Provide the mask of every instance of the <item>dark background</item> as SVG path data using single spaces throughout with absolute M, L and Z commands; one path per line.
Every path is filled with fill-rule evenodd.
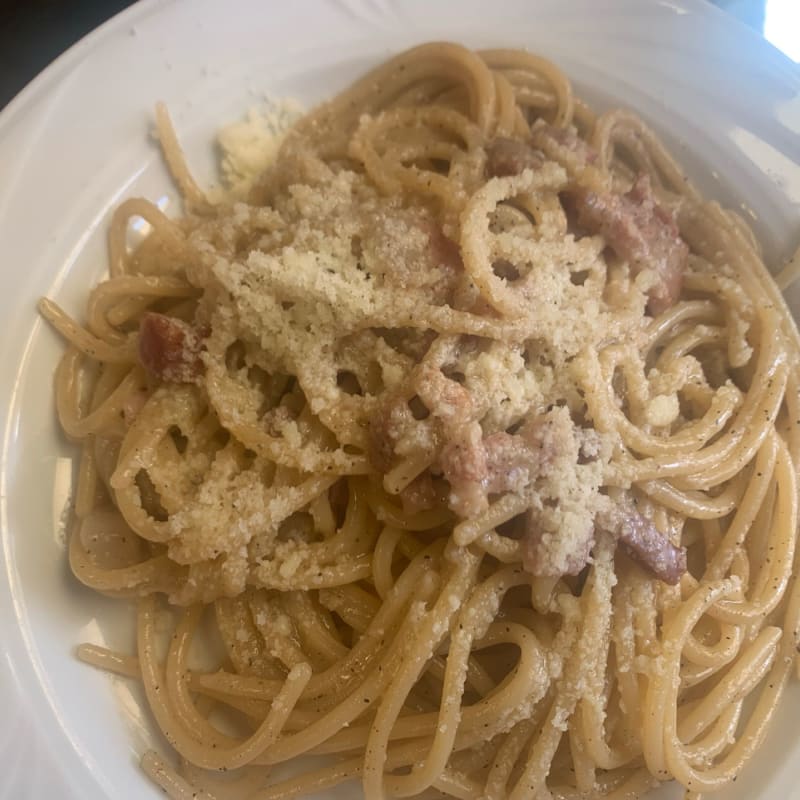
M 0 108 L 7 104 L 33 77 L 62 52 L 84 35 L 118 12 L 132 4 L 134 0 L 0 0 Z M 758 30 L 763 30 L 765 0 L 713 0 L 714 2 Z
M 133 0 L 0 0 L 0 109 L 48 64 L 75 42 L 107 19 L 133 3 Z

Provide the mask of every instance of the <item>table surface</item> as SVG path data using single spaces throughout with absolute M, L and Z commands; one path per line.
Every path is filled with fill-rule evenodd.
M 132 4 L 134 0 L 0 0 L 0 110 L 48 64 L 80 38 L 120 11 Z M 758 30 L 763 30 L 765 0 L 711 0 L 716 4 Z

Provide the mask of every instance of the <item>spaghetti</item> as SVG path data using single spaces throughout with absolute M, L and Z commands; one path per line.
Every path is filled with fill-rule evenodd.
M 553 64 L 525 52 L 432 43 L 403 52 L 297 123 L 245 201 L 211 202 L 190 176 L 164 108 L 156 114 L 162 147 L 186 203 L 187 215 L 173 221 L 144 199 L 126 200 L 110 222 L 110 276 L 90 292 L 84 327 L 46 299 L 40 310 L 69 343 L 56 375 L 56 403 L 63 430 L 82 447 L 69 564 L 84 585 L 137 602 L 137 652 L 131 657 L 84 644 L 78 655 L 95 666 L 141 680 L 155 721 L 179 756 L 175 766 L 148 752 L 141 766 L 172 797 L 290 799 L 359 777 L 366 797 L 548 798 L 635 797 L 672 778 L 694 799 L 730 784 L 762 742 L 796 659 L 800 626 L 800 590 L 795 579 L 800 421 L 800 343 L 794 323 L 743 220 L 700 196 L 652 131 L 630 111 L 591 112 Z M 276 781 L 269 769 L 304 755 L 326 756 L 325 765 Z M 197 666 L 189 650 L 216 635 L 225 651 L 212 669 Z M 128 224 L 139 216 L 152 228 L 132 252 L 126 245 Z M 175 628 L 164 649 L 156 620 L 167 608 Z

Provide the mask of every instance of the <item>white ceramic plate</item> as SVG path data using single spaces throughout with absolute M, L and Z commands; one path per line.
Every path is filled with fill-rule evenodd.
M 35 317 L 35 299 L 46 293 L 80 315 L 87 289 L 104 270 L 104 227 L 112 207 L 124 196 L 175 197 L 149 132 L 154 101 L 166 100 L 200 177 L 212 175 L 212 137 L 218 126 L 241 115 L 263 95 L 296 97 L 307 105 L 333 92 L 369 65 L 410 44 L 442 37 L 475 46 L 526 47 L 554 58 L 596 103 L 633 106 L 659 129 L 705 192 L 750 215 L 773 265 L 797 247 L 800 220 L 800 72 L 754 34 L 700 0 L 530 0 L 429 2 L 425 0 L 297 0 L 287 3 L 242 0 L 151 0 L 134 6 L 79 43 L 40 76 L 0 114 L 0 312 L 4 333 L 0 341 L 0 416 L 5 422 L 0 479 L 3 576 L 0 580 L 0 728 L 1 798 L 77 800 L 160 797 L 138 771 L 138 754 L 155 738 L 135 686 L 78 664 L 74 646 L 84 640 L 131 648 L 133 639 L 130 610 L 81 588 L 68 572 L 60 524 L 75 455 L 57 431 L 51 403 L 51 376 L 61 347 L 55 335 Z M 783 713 L 755 765 L 743 774 L 728 798 L 800 798 L 800 741 L 794 709 L 800 702 L 800 689 L 792 688 Z

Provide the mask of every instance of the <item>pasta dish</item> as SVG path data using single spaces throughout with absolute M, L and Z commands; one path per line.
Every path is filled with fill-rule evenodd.
M 396 56 L 293 124 L 271 164 L 242 193 L 214 199 L 192 179 L 164 107 L 157 108 L 159 143 L 184 201 L 185 215 L 172 220 L 146 199 L 126 199 L 113 214 L 109 235 L 109 276 L 90 291 L 83 324 L 46 299 L 40 310 L 68 342 L 54 385 L 62 430 L 81 447 L 68 561 L 83 585 L 136 604 L 137 646 L 132 655 L 83 644 L 78 655 L 93 665 L 141 681 L 152 716 L 175 754 L 144 753 L 141 766 L 173 798 L 285 800 L 357 779 L 366 798 L 633 798 L 674 779 L 693 800 L 731 784 L 762 743 L 798 659 L 800 588 L 795 578 L 800 432 L 800 339 L 750 228 L 737 214 L 703 198 L 651 129 L 631 110 L 591 111 L 555 65 L 526 52 L 429 43 Z M 130 248 L 129 226 L 142 218 L 151 232 Z M 274 768 L 303 756 L 320 756 L 289 772 Z

